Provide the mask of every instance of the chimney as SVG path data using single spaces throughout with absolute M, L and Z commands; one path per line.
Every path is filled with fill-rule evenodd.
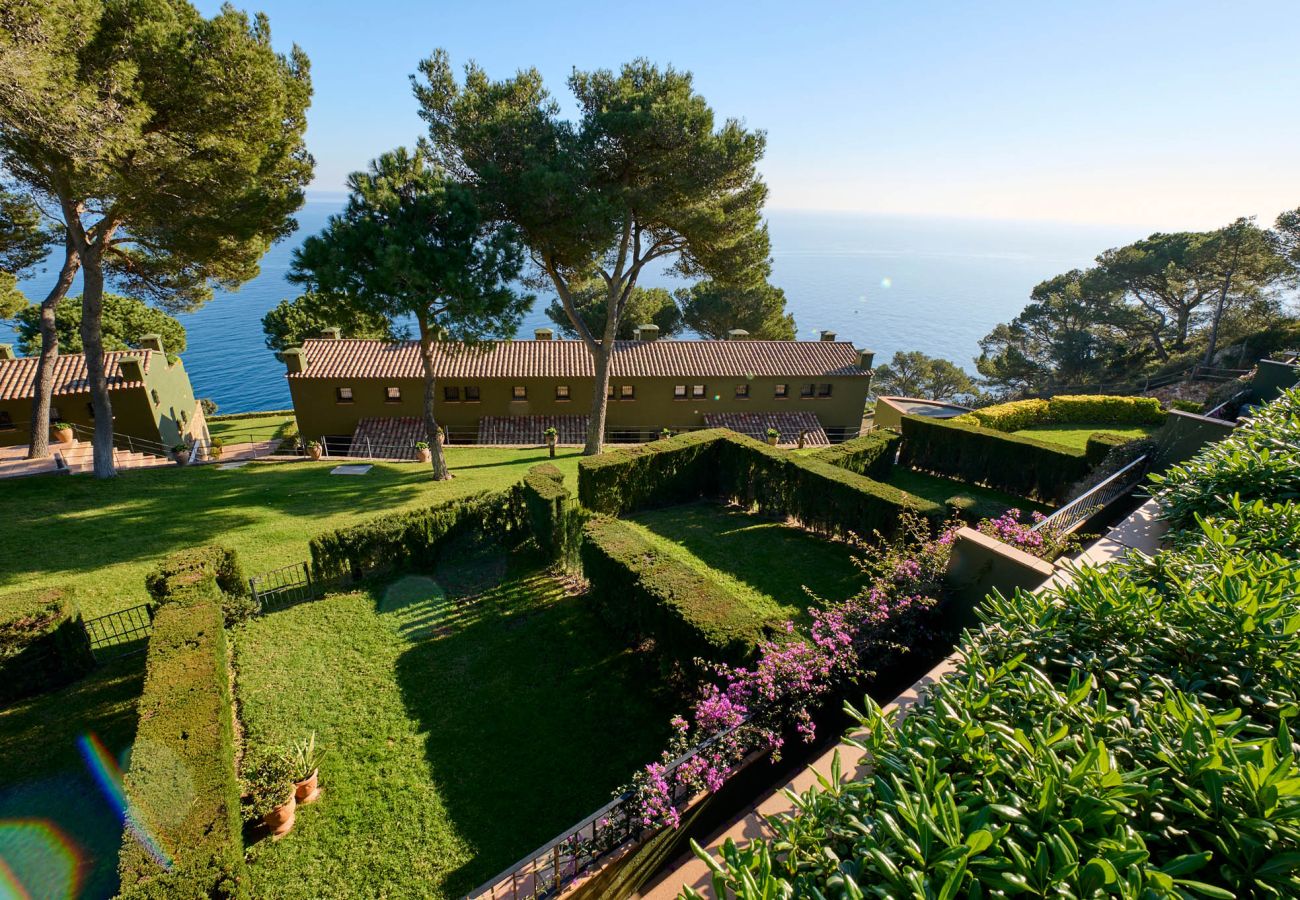
M 142 382 L 144 379 L 144 371 L 143 358 L 136 356 L 125 356 L 118 359 L 118 366 L 124 381 L 131 382 Z
M 728 330 L 726 339 L 734 341 L 747 339 L 749 336 L 749 332 L 744 329 L 737 328 L 735 329 Z
M 535 340 L 540 341 L 552 341 L 554 333 L 552 329 L 544 327 L 535 329 Z
M 874 351 L 868 350 L 861 350 L 859 353 L 859 366 L 860 368 L 869 370 L 873 368 L 874 358 Z
M 281 357 L 286 365 L 288 374 L 295 374 L 305 372 L 308 365 L 308 360 L 304 351 L 300 348 L 292 348 L 282 351 Z
M 0 360 L 12 360 L 16 358 L 12 344 L 0 344 Z
M 655 340 L 659 335 L 659 326 L 647 323 L 636 326 L 636 339 L 642 341 L 650 342 Z
M 834 342 L 837 340 L 837 336 L 836 332 L 828 330 L 824 330 L 820 332 L 820 340 L 823 342 Z
M 322 329 L 321 334 L 322 339 L 329 340 L 333 340 L 337 341 L 342 339 L 341 328 L 332 326 Z
M 138 341 L 139 349 L 144 350 L 162 353 L 164 349 L 161 335 L 156 333 L 149 333 L 141 336 Z

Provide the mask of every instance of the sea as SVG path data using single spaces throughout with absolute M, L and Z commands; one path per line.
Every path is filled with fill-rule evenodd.
M 876 364 L 887 362 L 896 351 L 918 350 L 953 361 L 974 375 L 979 340 L 999 322 L 1009 321 L 1027 302 L 1030 290 L 1040 281 L 1073 268 L 1085 266 L 1100 252 L 1145 236 L 1146 230 L 1130 227 L 813 212 L 771 211 L 767 218 L 772 245 L 773 283 L 783 289 L 801 339 L 816 339 L 821 330 L 835 331 L 840 339 L 876 352 Z M 265 312 L 300 289 L 286 281 L 292 251 L 305 236 L 319 232 L 344 203 L 339 195 L 310 196 L 297 215 L 298 231 L 265 254 L 259 275 L 235 291 L 219 291 L 204 307 L 179 317 L 187 329 L 188 347 L 183 357 L 197 395 L 215 400 L 221 413 L 287 408 L 290 402 L 283 366 L 265 346 L 260 320 Z M 38 303 L 51 286 L 57 268 L 52 265 L 21 283 L 29 298 Z M 550 325 L 544 311 L 551 298 L 540 294 L 516 334 L 530 338 L 534 328 Z M 685 285 L 662 267 L 643 278 L 646 286 L 678 287 Z M 0 343 L 16 342 L 11 327 L 0 322 Z

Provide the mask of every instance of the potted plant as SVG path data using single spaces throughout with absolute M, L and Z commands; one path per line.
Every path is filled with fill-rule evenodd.
M 74 432 L 71 424 L 64 422 L 56 422 L 52 424 L 51 429 L 54 439 L 58 442 L 64 444 L 69 444 L 73 442 L 74 438 Z
M 210 460 L 218 460 L 221 456 L 224 444 L 221 438 L 211 438 L 209 443 L 208 454 Z
M 544 434 L 550 457 L 554 459 L 558 437 L 558 430 L 552 426 L 544 429 Z
M 322 445 L 318 441 L 310 440 L 305 443 L 305 448 L 307 456 L 314 461 L 320 460 L 323 453 Z
M 289 832 L 294 825 L 296 808 L 295 787 L 292 780 L 293 768 L 284 754 L 264 752 L 246 758 L 244 769 L 245 802 L 248 820 L 262 823 L 275 839 Z
M 180 466 L 184 466 L 188 464 L 190 457 L 190 446 L 184 442 L 179 442 L 171 447 L 175 461 Z
M 422 463 L 429 463 L 432 459 L 432 453 L 429 444 L 424 441 L 416 442 L 414 446 L 416 450 L 418 460 Z
M 766 440 L 769 445 L 773 446 L 777 446 L 780 436 L 780 432 L 774 428 L 768 428 L 766 431 Z
M 659 439 L 665 440 L 673 436 L 673 432 L 669 428 L 665 427 L 659 432 Z
M 314 730 L 307 739 L 295 742 L 288 758 L 292 771 L 292 776 L 296 805 L 308 805 L 318 798 L 320 791 L 318 784 L 320 760 L 326 755 L 326 749 L 317 746 Z

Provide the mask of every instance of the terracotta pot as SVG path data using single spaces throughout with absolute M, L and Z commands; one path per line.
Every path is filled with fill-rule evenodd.
M 319 446 L 307 448 L 307 456 L 314 461 L 317 461 L 321 459 L 324 450 Z
M 263 822 L 274 838 L 288 833 L 292 829 L 295 819 L 296 801 L 294 796 L 290 796 L 286 803 L 274 809 L 263 818 Z
M 771 446 L 777 446 L 779 440 L 779 436 L 768 436 L 765 441 Z
M 186 452 L 174 453 L 175 462 L 180 466 L 185 467 L 189 462 L 189 454 L 187 450 Z
M 307 805 L 314 802 L 319 796 L 318 780 L 319 770 L 315 769 L 306 779 L 295 783 L 295 800 L 297 805 Z
M 430 463 L 432 460 L 432 451 L 428 448 L 421 448 L 417 450 L 417 457 L 420 463 Z
M 70 428 L 56 429 L 52 432 L 55 439 L 58 443 L 65 444 L 69 444 L 73 442 L 74 438 L 74 431 Z

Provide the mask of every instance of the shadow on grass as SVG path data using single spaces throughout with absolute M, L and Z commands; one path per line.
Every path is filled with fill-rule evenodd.
M 94 736 L 120 767 L 136 733 L 136 704 L 143 685 L 143 656 L 134 656 L 97 669 L 80 681 L 55 692 L 28 699 L 0 711 L 0 870 L 7 869 L 26 892 L 17 896 L 97 898 L 113 897 L 118 887 L 117 862 L 122 834 L 121 811 L 111 802 L 83 756 L 78 740 Z
M 580 596 L 566 596 L 555 580 L 534 568 L 516 567 L 498 587 L 458 599 L 449 592 L 426 593 L 422 601 L 410 582 L 387 608 L 433 636 L 415 643 L 398 658 L 396 671 L 403 702 L 428 734 L 425 754 L 456 830 L 475 852 L 472 861 L 449 874 L 442 893 L 460 896 L 609 800 L 612 789 L 626 782 L 637 767 L 654 758 L 667 737 L 672 702 L 647 674 L 646 664 L 618 642 Z
M 796 527 L 752 515 L 736 508 L 703 501 L 641 513 L 632 519 L 660 537 L 679 544 L 705 564 L 728 575 L 785 606 L 803 610 L 813 604 L 803 587 L 830 601 L 845 600 L 860 588 L 865 579 L 853 560 L 855 551 L 847 543 L 825 540 Z

